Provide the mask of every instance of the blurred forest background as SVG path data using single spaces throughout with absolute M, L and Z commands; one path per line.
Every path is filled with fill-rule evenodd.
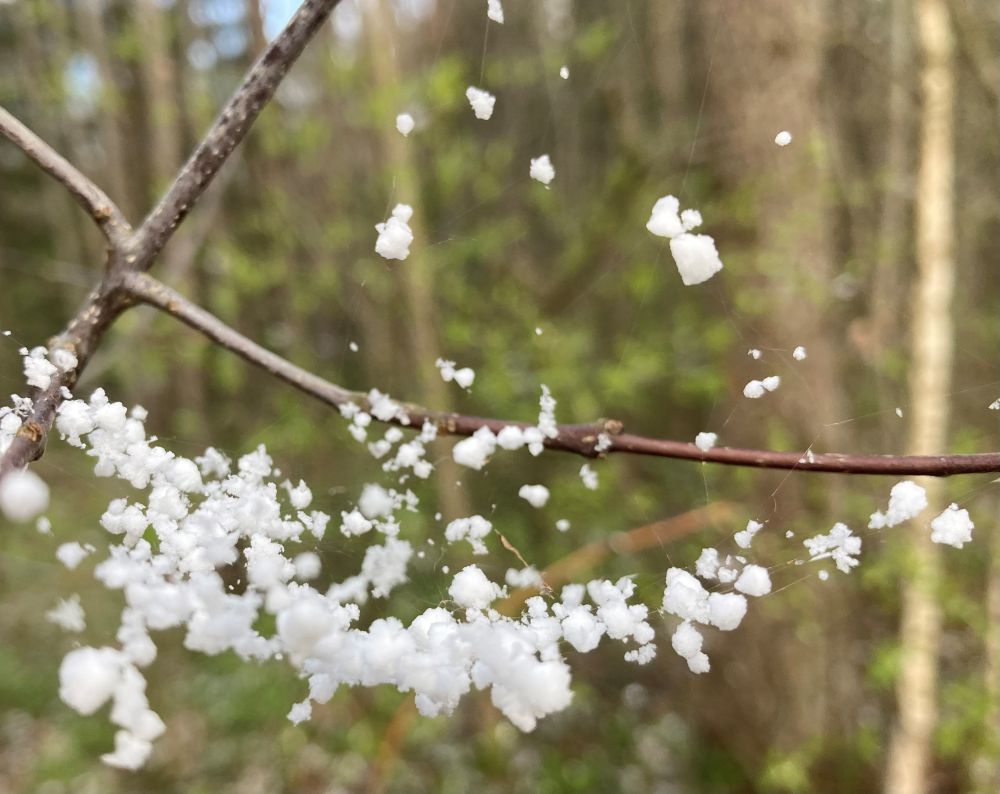
M 997 365 L 1000 10 L 990 0 L 506 0 L 506 25 L 487 23 L 485 0 L 344 0 L 156 267 L 156 275 L 270 348 L 336 382 L 478 415 L 533 419 L 541 382 L 553 389 L 561 422 L 619 417 L 631 431 L 686 440 L 710 429 L 728 446 L 899 453 L 921 446 L 910 413 L 922 390 L 911 382 L 920 200 L 932 218 L 954 206 L 949 267 L 957 287 L 943 327 L 955 343 L 937 453 L 997 450 Z M 599 490 L 584 489 L 573 456 L 501 457 L 484 473 L 454 470 L 446 440 L 436 446 L 437 476 L 421 486 L 422 512 L 409 517 L 409 538 L 440 537 L 443 521 L 482 512 L 539 568 L 561 563 L 578 579 L 635 574 L 646 603 L 659 604 L 667 565 L 691 565 L 704 544 L 727 548 L 750 517 L 769 521 L 753 551 L 772 570 L 777 592 L 755 603 L 739 632 L 709 638 L 712 673 L 693 677 L 668 645 L 672 622 L 658 618 L 660 654 L 647 668 L 626 665 L 616 644 L 574 660 L 575 703 L 524 736 L 498 716 L 483 694 L 469 695 L 452 719 L 417 718 L 409 696 L 385 689 L 344 691 L 297 728 L 284 717 L 305 688 L 284 665 L 192 656 L 169 634 L 150 673 L 150 701 L 169 726 L 148 767 L 136 775 L 107 769 L 96 759 L 113 744 L 108 722 L 74 715 L 57 700 L 57 664 L 75 642 L 108 643 L 121 602 L 92 581 L 92 559 L 69 573 L 52 556 L 59 541 L 104 542 L 97 518 L 121 487 L 92 477 L 86 457 L 55 440 L 37 469 L 53 487 L 53 538 L 5 525 L 0 563 L 0 792 L 584 792 L 728 793 L 894 791 L 893 753 L 917 753 L 921 792 L 997 791 L 1000 598 L 996 487 L 988 475 L 949 479 L 935 498 L 968 508 L 978 529 L 971 547 L 928 551 L 926 521 L 865 535 L 862 566 L 849 576 L 794 565 L 802 538 L 844 521 L 860 531 L 895 480 L 757 471 L 624 456 L 597 463 Z M 102 185 L 135 222 L 147 211 L 254 58 L 296 6 L 288 0 L 0 0 L 0 101 Z M 362 484 L 386 477 L 333 413 L 147 308 L 120 320 L 79 386 L 149 408 L 151 431 L 184 455 L 214 445 L 236 456 L 263 442 L 289 477 L 307 479 L 327 513 L 351 508 Z M 17 347 L 41 344 L 64 324 L 103 264 L 101 241 L 77 206 L 15 148 L 0 141 L 0 329 L 0 392 L 24 393 Z M 643 229 L 654 200 L 669 192 L 702 212 L 727 268 L 705 286 L 683 288 L 664 241 Z M 943 63 L 955 96 L 936 155 L 922 148 L 927 110 L 920 76 L 930 56 L 917 17 L 936 3 L 955 46 Z M 363 614 L 409 618 L 445 597 L 443 567 L 466 564 L 467 549 L 437 547 L 413 567 L 414 580 Z M 415 250 L 402 264 L 374 255 L 374 227 L 398 201 L 414 205 Z M 320 547 L 329 581 L 357 570 L 365 544 L 331 533 Z M 81 637 L 63 634 L 42 615 L 71 592 L 82 596 L 89 624 Z M 470 395 L 442 383 L 433 365 L 439 354 L 478 371 Z M 463 93 L 474 84 L 498 95 L 492 121 L 475 120 Z M 949 189 L 921 196 L 918 173 L 954 162 Z M 558 174 L 550 190 L 528 179 L 529 158 L 549 152 Z M 741 397 L 745 381 L 779 373 L 783 388 L 761 401 Z M 554 497 L 539 511 L 515 496 L 522 482 L 546 482 Z M 497 579 L 517 560 L 499 549 L 482 564 Z M 418 120 L 407 140 L 393 126 L 403 110 Z M 774 134 L 787 128 L 795 140 L 779 149 Z

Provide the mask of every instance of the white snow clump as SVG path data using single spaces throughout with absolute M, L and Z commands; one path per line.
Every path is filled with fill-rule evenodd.
M 780 377 L 775 375 L 767 377 L 762 380 L 752 380 L 747 383 L 743 390 L 744 396 L 750 399 L 759 399 L 767 393 L 775 391 L 780 385 Z
M 701 452 L 707 452 L 713 448 L 716 444 L 719 436 L 715 433 L 709 432 L 699 432 L 696 437 L 695 444 Z
M 705 282 L 724 267 L 718 253 L 713 238 L 707 235 L 691 234 L 690 230 L 703 224 L 701 214 L 696 210 L 690 209 L 679 212 L 679 200 L 671 194 L 657 199 L 645 228 L 655 235 L 670 239 L 670 249 L 684 284 L 689 286 Z
M 974 525 L 967 510 L 959 508 L 954 502 L 931 522 L 931 540 L 935 543 L 951 545 L 956 548 L 962 548 L 965 543 L 971 542 Z
M 32 520 L 46 510 L 49 504 L 49 488 L 39 476 L 30 470 L 11 471 L 0 483 L 0 511 L 10 521 L 22 523 Z
M 539 157 L 531 159 L 530 164 L 529 174 L 531 178 L 547 186 L 551 183 L 555 176 L 555 170 L 548 154 L 544 154 Z
M 542 508 L 548 501 L 550 494 L 549 489 L 542 485 L 526 485 L 521 486 L 517 494 L 535 508 Z
M 741 549 L 749 549 L 756 534 L 763 528 L 763 524 L 752 519 L 748 521 L 745 529 L 734 534 L 734 541 Z
M 885 513 L 878 511 L 872 514 L 868 526 L 872 529 L 879 529 L 892 527 L 913 518 L 925 509 L 928 504 L 925 489 L 912 481 L 906 480 L 898 483 L 891 488 L 888 508 Z
M 467 88 L 466 96 L 472 108 L 477 119 L 485 120 L 489 120 L 493 113 L 496 97 L 484 90 L 471 86 Z
M 410 205 L 402 204 L 397 204 L 393 210 L 391 216 L 383 223 L 376 224 L 375 228 L 379 232 L 375 247 L 376 253 L 387 259 L 405 260 L 409 255 L 409 247 L 415 238 L 408 223 L 414 211 Z
M 397 115 L 395 125 L 396 123 L 396 129 L 406 138 L 415 127 L 415 122 L 413 116 L 408 113 L 402 113 Z
M 446 382 L 450 382 L 454 381 L 460 388 L 469 389 L 473 384 L 475 377 L 475 371 L 468 367 L 457 369 L 455 362 L 438 358 L 435 364 L 440 372 L 442 379 Z
M 860 537 L 853 535 L 851 529 L 844 524 L 838 522 L 832 528 L 829 533 L 816 535 L 803 541 L 803 545 L 809 550 L 811 561 L 815 561 L 832 558 L 839 570 L 845 573 L 850 573 L 851 569 L 859 564 L 858 557 L 861 551 L 862 541 Z
M 468 541 L 472 547 L 473 554 L 478 555 L 486 554 L 488 550 L 483 540 L 490 532 L 493 524 L 480 515 L 474 515 L 469 517 L 456 519 L 449 523 L 445 530 L 445 537 L 450 544 L 464 539 Z

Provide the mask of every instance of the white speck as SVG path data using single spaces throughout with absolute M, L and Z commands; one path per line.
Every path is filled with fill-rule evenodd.
M 543 507 L 548 501 L 550 494 L 548 489 L 542 485 L 523 485 L 519 490 L 518 495 L 534 507 L 539 508 Z
M 517 569 L 511 568 L 506 571 L 505 576 L 505 583 L 511 587 L 520 588 L 539 588 L 543 586 L 544 582 L 539 572 L 533 566 L 529 566 L 522 569 Z
M 741 549 L 749 549 L 756 534 L 763 528 L 764 524 L 752 519 L 747 522 L 746 529 L 734 534 L 734 541 Z
M 56 606 L 45 614 L 45 619 L 66 631 L 75 632 L 83 632 L 86 627 L 85 614 L 80 602 L 80 596 L 73 593 L 69 598 L 59 600 Z
M 488 608 L 491 602 L 504 594 L 503 590 L 493 582 L 489 580 L 479 567 L 475 565 L 468 565 L 455 576 L 448 590 L 449 596 L 459 605 L 467 608 L 484 610 Z
M 776 136 L 774 140 L 777 145 L 783 147 L 788 145 L 792 140 L 792 136 L 790 132 L 786 131 L 780 131 Z
M 780 376 L 770 376 L 763 379 L 761 382 L 763 386 L 767 391 L 772 392 L 779 388 L 780 384 Z
M 352 341 L 349 344 L 349 349 L 353 352 L 358 352 L 359 348 L 358 344 L 356 342 Z
M 451 544 L 465 539 L 472 547 L 472 553 L 478 555 L 488 554 L 488 550 L 483 538 L 489 535 L 492 529 L 492 524 L 481 515 L 474 515 L 469 517 L 456 519 L 449 523 L 445 530 L 446 540 Z
M 702 224 L 701 214 L 695 210 L 686 210 L 679 213 L 679 200 L 670 194 L 657 200 L 652 209 L 651 215 L 646 227 L 652 234 L 670 239 L 670 249 L 684 284 L 689 286 L 699 284 L 709 279 L 723 267 L 713 238 L 707 235 L 689 234 L 690 230 Z
M 827 581 L 829 578 L 829 572 L 826 570 L 820 570 L 818 573 L 818 578 L 822 581 Z
M 996 411 L 1000 410 L 1000 399 L 998 399 L 989 405 L 989 409 L 992 410 Z
M 568 79 L 570 74 L 569 69 L 565 64 L 559 69 L 559 76 L 564 80 Z
M 670 249 L 682 278 L 682 282 L 688 286 L 703 283 L 724 267 L 716 248 L 713 238 L 707 235 L 682 234 L 670 240 Z
M 853 535 L 851 529 L 842 523 L 836 523 L 829 533 L 814 536 L 803 541 L 803 545 L 807 548 L 812 561 L 832 558 L 838 569 L 845 573 L 850 573 L 851 569 L 859 564 L 858 557 L 861 551 L 862 541 L 860 537 Z
M 786 531 L 785 536 L 785 538 L 790 539 L 794 537 L 795 535 L 794 531 L 790 530 Z
M 569 530 L 571 525 L 568 519 L 564 519 L 557 520 L 555 525 L 557 530 L 561 532 L 565 532 Z
M 548 154 L 544 154 L 536 158 L 531 158 L 530 165 L 529 174 L 531 178 L 547 186 L 551 183 L 555 176 L 555 170 Z
M 913 518 L 925 509 L 928 504 L 925 489 L 914 482 L 909 480 L 900 482 L 893 486 L 890 492 L 889 504 L 885 514 L 878 511 L 872 514 L 868 526 L 872 529 L 881 529 L 894 526 Z
M 408 113 L 402 113 L 396 116 L 396 129 L 405 137 L 409 135 L 415 127 L 415 122 L 412 116 Z
M 716 579 L 718 570 L 720 566 L 719 555 L 718 551 L 714 548 L 703 548 L 701 553 L 695 564 L 696 574 L 702 578 L 707 579 Z
M 299 580 L 308 581 L 316 578 L 321 573 L 321 560 L 318 554 L 310 551 L 306 551 L 299 554 L 294 558 L 293 563 L 295 570 L 295 575 Z
M 10 472 L 0 484 L 0 511 L 12 522 L 26 522 L 35 518 L 47 508 L 49 503 L 49 488 L 37 474 L 28 470 Z
M 543 334 L 543 330 L 539 327 L 535 327 L 535 333 L 537 336 L 541 336 Z
M 957 505 L 953 503 L 931 522 L 931 540 L 935 543 L 940 543 L 950 545 L 956 548 L 962 548 L 965 543 L 971 542 L 974 525 L 970 518 L 968 511 L 964 509 L 959 509 Z
M 501 0 L 487 0 L 488 4 L 488 8 L 487 15 L 489 19 L 499 24 L 504 24 L 504 12 L 502 7 Z
M 48 350 L 44 347 L 38 346 L 29 351 L 23 348 L 19 352 L 23 357 L 23 370 L 27 384 L 43 390 L 48 388 L 52 377 L 58 373 L 58 367 L 47 359 Z
M 56 557 L 67 568 L 71 570 L 76 568 L 91 551 L 92 547 L 85 547 L 77 542 L 68 542 L 59 546 L 56 551 Z
M 453 459 L 460 464 L 480 471 L 496 448 L 496 437 L 488 427 L 482 427 L 471 436 L 462 440 L 455 445 L 452 450 Z
M 599 485 L 598 473 L 592 469 L 588 464 L 584 464 L 579 473 L 582 481 L 585 487 L 590 490 L 596 490 Z
M 50 355 L 50 359 L 60 372 L 66 373 L 76 368 L 78 364 L 78 360 L 75 354 L 68 350 L 62 349 L 54 349 Z
M 472 108 L 477 119 L 486 120 L 490 119 L 493 113 L 496 97 L 488 92 L 478 88 L 470 86 L 466 92 L 466 96 Z
M 696 437 L 695 444 L 701 451 L 706 452 L 710 450 L 716 445 L 718 437 L 716 433 L 706 432 L 699 432 Z
M 750 564 L 744 568 L 734 585 L 735 589 L 748 595 L 758 597 L 766 595 L 771 592 L 772 584 L 767 569 L 758 565 Z
M 405 204 L 397 204 L 392 211 L 391 217 L 383 223 L 376 224 L 375 228 L 379 233 L 375 247 L 375 252 L 387 259 L 394 259 L 405 260 L 409 254 L 409 247 L 414 238 L 412 231 L 408 223 L 413 213 L 412 207 Z
M 896 407 L 895 412 L 896 416 L 900 418 L 903 418 L 903 411 L 901 407 Z
M 762 356 L 762 352 L 758 349 L 754 348 L 747 351 L 749 352 L 746 354 L 753 359 L 758 361 Z
M 793 351 L 792 355 L 795 360 L 801 361 L 807 358 L 807 352 L 804 346 L 797 346 Z
M 300 702 L 293 704 L 289 712 L 286 716 L 289 721 L 296 725 L 311 718 L 312 712 L 312 706 L 311 702 L 308 698 Z
M 347 537 L 359 536 L 370 531 L 373 526 L 373 522 L 365 518 L 359 510 L 356 509 L 349 512 L 341 511 L 342 521 L 340 529 L 343 535 Z
M 762 382 L 758 380 L 752 380 L 746 384 L 743 390 L 744 396 L 750 399 L 759 399 L 767 392 Z
M 438 359 L 435 363 L 440 372 L 442 379 L 446 382 L 450 382 L 454 381 L 460 388 L 469 389 L 472 385 L 475 379 L 475 371 L 467 366 L 456 370 L 455 362 L 442 359 Z

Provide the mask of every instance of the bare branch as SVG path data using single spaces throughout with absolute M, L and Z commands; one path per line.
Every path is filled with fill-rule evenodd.
M 558 426 L 558 435 L 545 441 L 546 447 L 594 458 L 610 451 L 747 467 L 852 474 L 949 476 L 954 474 L 1000 472 L 1000 453 L 929 456 L 860 455 L 786 452 L 720 447 L 704 451 L 692 443 L 622 433 L 622 423 L 615 420 L 602 420 L 594 424 Z M 128 273 L 123 276 L 123 286 L 134 298 L 153 306 L 178 319 L 210 339 L 293 386 L 327 404 L 337 408 L 350 402 L 362 407 L 368 405 L 367 394 L 348 390 L 301 368 L 250 340 L 214 316 L 147 274 Z M 495 433 L 510 425 L 526 428 L 528 423 L 434 411 L 412 403 L 401 403 L 410 427 L 419 427 L 425 420 L 434 423 L 442 434 L 468 436 L 485 426 Z M 603 452 L 597 450 L 600 433 L 608 434 L 610 445 Z
M 31 414 L 24 420 L 15 438 L 0 458 L 0 480 L 12 471 L 19 470 L 40 457 L 44 452 L 48 434 L 67 389 L 71 388 L 107 330 L 118 316 L 129 306 L 131 298 L 118 287 L 102 282 L 87 298 L 63 332 L 49 341 L 49 350 L 64 349 L 74 354 L 77 359 L 76 369 L 53 375 L 47 388 L 34 395 Z
M 146 270 L 200 197 L 232 152 L 241 141 L 262 110 L 272 98 L 285 74 L 298 58 L 306 45 L 340 0 L 305 0 L 286 27 L 272 42 L 247 74 L 243 82 L 230 98 L 218 117 L 158 204 L 145 220 L 136 235 L 131 266 L 139 270 Z
M 20 149 L 40 167 L 64 186 L 95 222 L 113 250 L 120 250 L 132 232 L 131 227 L 118 207 L 103 191 L 8 111 L 0 105 L 0 133 Z

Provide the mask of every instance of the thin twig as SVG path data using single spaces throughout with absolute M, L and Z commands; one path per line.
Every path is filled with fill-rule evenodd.
M 546 447 L 592 458 L 615 452 L 760 468 L 855 474 L 950 476 L 954 474 L 1000 472 L 1000 453 L 929 456 L 864 455 L 786 452 L 720 447 L 704 451 L 692 443 L 622 433 L 622 423 L 615 420 L 602 420 L 591 424 L 558 426 L 558 436 L 544 440 Z M 339 408 L 349 402 L 362 407 L 368 404 L 366 394 L 348 390 L 298 366 L 259 345 L 230 327 L 214 316 L 147 274 L 127 273 L 123 278 L 124 288 L 136 299 L 155 307 L 180 320 L 218 344 L 293 386 L 327 404 Z M 528 427 L 529 423 L 435 411 L 412 403 L 401 403 L 408 427 L 420 427 L 426 420 L 434 423 L 442 434 L 468 436 L 485 427 L 496 433 L 508 425 Z M 600 451 L 598 435 L 607 434 L 606 447 Z M 394 424 L 404 424 L 400 419 L 393 419 Z
M 137 270 L 147 270 L 182 221 L 204 192 L 230 154 L 242 140 L 261 111 L 272 98 L 285 75 L 312 37 L 327 18 L 340 0 L 305 0 L 281 34 L 273 40 L 247 74 L 243 82 L 232 95 L 211 127 L 172 184 L 137 232 L 130 264 Z
M 131 226 L 115 203 L 95 184 L 14 116 L 0 105 L 0 133 L 20 149 L 41 168 L 64 186 L 95 222 L 113 250 L 120 250 L 132 233 Z

